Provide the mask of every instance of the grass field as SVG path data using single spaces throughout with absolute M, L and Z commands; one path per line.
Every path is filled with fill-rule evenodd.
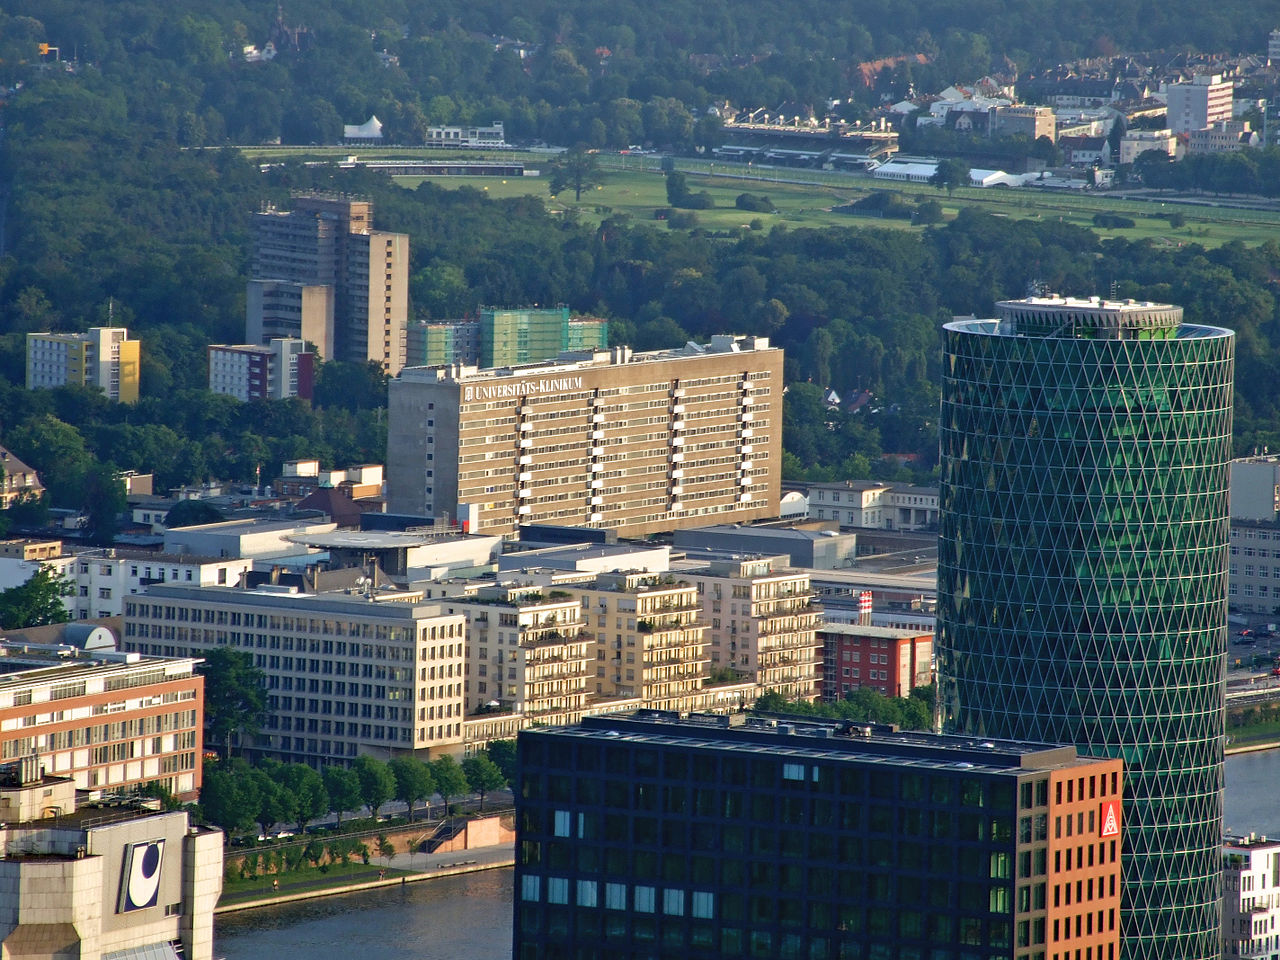
M 1103 238 L 1147 239 L 1172 246 L 1192 242 L 1212 248 L 1235 239 L 1253 245 L 1280 236 L 1280 210 L 1256 210 L 1129 199 L 1101 193 L 1062 194 L 1023 189 L 960 189 L 952 196 L 924 184 L 876 183 L 865 177 L 830 171 L 752 167 L 693 159 L 678 159 L 677 168 L 689 174 L 690 189 L 710 192 L 716 208 L 696 212 L 699 227 L 716 231 L 744 228 L 757 218 L 765 229 L 779 222 L 794 226 L 871 226 L 893 229 L 920 230 L 905 221 L 831 213 L 831 208 L 864 197 L 874 190 L 893 190 L 911 202 L 925 198 L 938 199 L 948 220 L 964 207 L 972 207 L 1015 219 L 1058 220 L 1094 230 Z M 666 206 L 665 185 L 655 157 L 601 155 L 604 183 L 575 202 L 570 191 L 551 199 L 543 176 L 502 179 L 487 177 L 397 177 L 396 181 L 409 189 L 426 179 L 445 189 L 470 186 L 496 197 L 533 195 L 544 199 L 552 210 L 576 209 L 583 220 L 596 222 L 614 213 L 625 213 L 637 221 L 653 221 L 655 210 Z M 290 157 L 311 160 L 335 159 L 351 155 L 372 159 L 391 156 L 449 160 L 455 153 L 401 148 L 261 146 L 241 148 L 247 157 L 261 162 Z M 773 214 L 736 211 L 733 200 L 742 192 L 768 195 L 778 209 Z M 523 161 L 532 169 L 546 168 L 547 154 L 505 152 L 491 155 L 468 153 L 467 158 Z M 1135 221 L 1133 229 L 1095 228 L 1092 217 L 1099 213 L 1119 214 Z M 1177 211 L 1185 216 L 1185 226 L 1175 229 L 1159 214 Z

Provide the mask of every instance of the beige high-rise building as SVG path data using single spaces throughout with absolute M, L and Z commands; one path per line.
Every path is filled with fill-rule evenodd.
M 406 369 L 389 387 L 388 494 L 391 512 L 455 519 L 469 532 L 511 534 L 527 523 L 593 526 L 637 536 L 724 521 L 748 521 L 776 515 L 780 483 L 783 352 L 761 338 L 723 335 L 678 349 L 638 353 L 623 348 L 563 355 L 556 361 L 485 370 L 460 365 Z
M 743 678 L 756 682 L 763 690 L 791 698 L 814 699 L 818 693 L 818 669 L 822 661 L 822 645 L 816 633 L 821 611 L 815 604 L 808 571 L 786 568 L 779 556 L 714 560 L 702 569 L 682 570 L 679 575 L 695 585 L 708 628 L 711 669 L 731 669 Z
M 323 358 L 376 363 L 393 376 L 404 366 L 408 295 L 409 238 L 404 234 L 373 230 L 373 204 L 345 197 L 297 196 L 290 212 L 268 207 L 254 216 L 255 246 L 252 274 L 247 290 L 246 339 L 263 344 L 272 338 L 299 337 L 314 343 Z
M 1232 107 L 1234 82 L 1216 74 L 1195 75 L 1190 82 L 1169 85 L 1167 89 L 1167 124 L 1174 134 L 1187 134 L 1232 118 Z

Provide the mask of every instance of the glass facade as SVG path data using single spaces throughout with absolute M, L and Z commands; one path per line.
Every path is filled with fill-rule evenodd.
M 942 480 L 939 555 L 938 661 L 941 722 L 947 732 L 1072 743 L 1086 755 L 1123 757 L 1126 777 L 1122 911 L 1125 960 L 1219 957 L 1228 510 L 1228 464 L 1231 456 L 1233 336 L 1228 330 L 1182 324 L 1180 307 L 1034 299 L 1001 306 L 1002 320 L 962 320 L 946 325 L 941 433 Z
M 520 733 L 514 940 L 515 960 L 571 960 L 606 957 L 622 960 L 740 960 L 1048 960 L 1054 948 L 1085 946 L 1090 960 L 1116 960 L 1117 855 L 1083 812 L 1119 795 L 1120 763 L 1077 759 L 1075 749 L 911 734 L 852 737 L 844 730 L 760 729 L 615 717 L 588 719 L 581 727 L 526 730 Z M 1081 830 L 1061 844 L 1077 856 L 1053 851 L 1078 806 Z M 1079 785 L 1076 807 L 1058 803 L 1064 784 Z

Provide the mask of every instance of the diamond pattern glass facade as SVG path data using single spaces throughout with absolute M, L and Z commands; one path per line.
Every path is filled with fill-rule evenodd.
M 1180 324 L 1181 308 L 1034 299 L 1000 305 L 1002 320 L 960 320 L 945 327 L 938 639 L 941 721 L 946 732 L 1073 743 L 1085 754 L 1123 757 L 1125 764 L 1123 955 L 1127 960 L 1185 960 L 1220 956 L 1220 883 L 1228 519 L 1228 465 L 1231 454 L 1233 335 L 1229 330 Z

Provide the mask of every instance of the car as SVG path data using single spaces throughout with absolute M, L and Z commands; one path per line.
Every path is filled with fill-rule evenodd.
M 1242 646 L 1248 646 L 1252 647 L 1257 645 L 1256 639 L 1250 637 L 1248 638 L 1240 638 L 1235 641 L 1236 644 Z
M 1275 667 L 1272 671 L 1272 676 L 1280 677 L 1280 667 Z
M 1254 630 L 1246 628 L 1239 631 L 1237 636 L 1244 637 L 1254 636 Z

